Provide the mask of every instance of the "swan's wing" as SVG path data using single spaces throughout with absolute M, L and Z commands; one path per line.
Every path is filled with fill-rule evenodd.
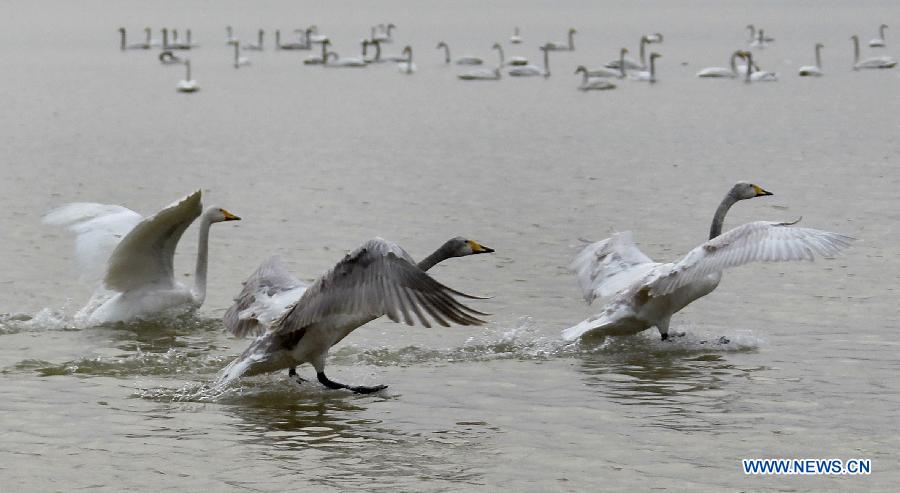
M 227 310 L 224 316 L 224 322 L 227 329 L 234 335 L 238 337 L 243 337 L 251 333 L 257 335 L 267 329 L 267 321 L 277 318 L 289 304 L 297 300 L 309 285 L 293 276 L 284 265 L 280 257 L 273 256 L 263 262 L 243 284 L 242 290 L 234 300 L 234 304 Z M 297 297 L 287 301 L 284 294 L 293 291 L 297 291 Z
M 712 273 L 754 262 L 770 262 L 804 260 L 812 261 L 816 255 L 831 257 L 850 245 L 854 238 L 836 233 L 807 228 L 793 227 L 795 223 L 758 221 L 745 224 L 729 231 L 695 248 L 665 274 L 660 276 L 650 284 L 653 295 L 665 295 L 685 285 L 698 280 Z
M 107 261 L 118 244 L 143 218 L 140 214 L 121 206 L 93 203 L 70 203 L 54 209 L 45 214 L 43 222 L 50 225 L 63 226 L 76 236 L 76 247 L 75 256 L 82 282 L 99 283 L 105 274 Z
M 659 264 L 654 262 L 635 245 L 631 231 L 615 233 L 610 238 L 587 245 L 570 264 L 569 268 L 576 276 L 585 300 L 589 303 L 596 298 L 610 296 L 624 289 L 637 280 L 643 277 L 652 269 Z
M 485 314 L 459 303 L 453 296 L 477 298 L 452 289 L 436 281 L 412 263 L 404 250 L 395 244 L 376 238 L 367 242 L 362 246 L 344 257 L 338 264 L 309 287 L 301 298 L 273 326 L 272 332 L 285 333 L 298 330 L 331 317 L 342 319 L 353 319 L 376 318 L 385 314 L 393 321 L 400 322 L 401 316 L 407 325 L 414 325 L 413 313 L 423 327 L 431 327 L 429 318 L 443 326 L 449 326 L 449 321 L 464 325 L 479 325 L 485 323 L 476 316 Z
M 108 289 L 125 292 L 146 285 L 156 285 L 162 287 L 168 287 L 174 285 L 173 262 L 175 249 L 184 231 L 202 213 L 201 192 L 198 191 L 163 209 L 153 216 L 143 220 L 132 229 L 119 243 L 110 257 L 104 281 Z

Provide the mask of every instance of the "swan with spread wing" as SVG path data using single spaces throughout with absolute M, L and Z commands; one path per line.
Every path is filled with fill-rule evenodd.
M 854 239 L 841 234 L 807 228 L 795 227 L 795 223 L 758 221 L 745 224 L 721 234 L 724 219 L 730 207 L 739 201 L 773 194 L 754 184 L 739 182 L 732 187 L 716 211 L 710 230 L 709 240 L 692 250 L 681 260 L 671 263 L 655 263 L 635 246 L 630 232 L 617 233 L 610 238 L 588 245 L 576 257 L 569 267 L 577 276 L 586 301 L 590 303 L 595 298 L 612 298 L 599 314 L 563 331 L 563 338 L 571 341 L 587 335 L 631 335 L 655 326 L 664 340 L 668 339 L 670 318 L 690 303 L 712 292 L 718 285 L 725 269 L 755 262 L 813 260 L 816 255 L 830 257 L 849 246 Z
M 91 299 L 75 316 L 76 323 L 83 326 L 181 315 L 195 311 L 205 301 L 208 260 L 209 227 L 215 223 L 241 219 L 226 210 L 218 207 L 210 207 L 204 213 L 201 201 L 201 191 L 197 191 L 147 218 L 123 206 L 92 203 L 71 203 L 49 211 L 44 217 L 44 222 L 50 225 L 63 226 L 76 237 L 76 258 L 81 274 L 81 280 L 97 287 Z M 194 288 L 190 288 L 175 281 L 174 268 L 174 253 L 182 234 L 197 217 L 201 218 Z
M 494 252 L 474 241 L 459 237 L 448 241 L 428 257 L 417 264 L 401 246 L 380 238 L 371 239 L 346 256 L 333 268 L 310 285 L 294 277 L 277 257 L 266 260 L 250 277 L 224 318 L 226 327 L 235 335 L 261 334 L 243 354 L 222 371 L 220 382 L 229 382 L 240 377 L 289 369 L 289 376 L 296 377 L 296 366 L 309 362 L 315 368 L 319 382 L 330 389 L 347 389 L 359 393 L 372 393 L 387 386 L 351 386 L 330 380 L 324 373 L 325 361 L 329 349 L 359 327 L 385 314 L 395 322 L 431 327 L 430 319 L 445 327 L 451 322 L 463 325 L 480 325 L 485 323 L 477 317 L 485 314 L 459 303 L 454 297 L 477 298 L 446 287 L 432 278 L 425 272 L 441 261 L 451 258 Z

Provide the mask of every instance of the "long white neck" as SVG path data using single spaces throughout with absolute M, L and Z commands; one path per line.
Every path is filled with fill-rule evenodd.
M 199 235 L 198 252 L 195 274 L 195 285 L 192 294 L 195 301 L 198 305 L 204 302 L 206 294 L 208 263 L 208 249 L 209 233 L 211 222 L 208 217 L 203 216 L 201 220 Z

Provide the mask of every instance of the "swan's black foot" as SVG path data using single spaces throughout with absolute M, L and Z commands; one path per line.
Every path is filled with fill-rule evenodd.
M 684 332 L 675 332 L 671 334 L 675 337 L 682 337 L 686 335 L 686 333 Z M 663 333 L 665 334 L 661 334 L 661 340 L 665 341 L 669 339 L 669 333 Z
M 665 341 L 668 340 L 669 336 L 668 333 L 664 333 L 662 334 L 661 335 L 661 340 Z
M 730 341 L 727 337 L 723 336 L 722 336 L 718 339 L 718 343 L 721 344 L 729 344 L 730 342 Z
M 386 388 L 386 385 L 380 385 L 368 387 L 369 386 L 351 386 L 330 380 L 323 372 L 317 373 L 317 378 L 321 384 L 330 389 L 347 389 L 356 393 L 365 394 L 377 392 Z
M 296 367 L 291 367 L 288 373 L 289 377 L 293 377 L 298 384 L 301 384 L 306 381 L 303 378 L 299 377 L 297 372 L 296 371 Z

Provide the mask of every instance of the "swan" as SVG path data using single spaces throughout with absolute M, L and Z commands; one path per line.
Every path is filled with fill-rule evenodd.
M 597 69 L 589 69 L 583 65 L 579 65 L 576 69 L 576 74 L 580 72 L 584 72 L 586 77 L 595 78 L 612 78 L 610 77 L 618 78 L 622 78 L 622 71 L 620 70 L 611 69 L 604 67 Z
M 889 27 L 885 24 L 881 24 L 879 27 L 879 37 L 871 40 L 869 43 L 869 47 L 886 47 L 885 40 L 885 35 L 884 31 Z
M 696 76 L 700 78 L 735 78 L 739 75 L 739 71 L 736 65 L 736 58 L 742 57 L 743 50 L 737 50 L 731 55 L 729 63 L 730 68 L 716 67 L 707 67 L 697 72 Z
M 587 68 L 583 66 L 579 66 L 575 71 L 575 74 L 582 73 L 583 77 L 582 84 L 577 88 L 582 91 L 597 90 L 607 90 L 616 88 L 615 84 L 604 79 L 591 78 L 590 73 Z
M 498 50 L 499 56 L 499 64 L 497 68 L 493 69 L 479 68 L 468 71 L 458 75 L 458 78 L 462 80 L 499 80 L 501 77 L 501 69 L 503 66 L 504 57 L 502 48 L 499 43 L 495 43 L 491 48 Z
M 199 47 L 199 44 L 195 43 L 192 43 L 192 33 L 191 29 L 186 29 L 186 45 L 190 47 L 191 49 Z
M 159 54 L 158 58 L 161 63 L 165 65 L 169 65 L 180 64 L 185 62 L 185 60 L 179 57 L 170 51 L 163 51 Z
M 263 29 L 259 29 L 258 32 L 257 44 L 247 43 L 242 46 L 244 50 L 258 51 L 262 51 L 264 48 L 264 33 L 265 33 Z
M 800 67 L 799 72 L 799 76 L 822 76 L 820 50 L 825 46 L 821 43 L 816 43 L 815 48 L 815 65 L 809 66 L 804 66 Z
M 161 47 L 161 40 L 157 38 L 152 38 L 152 29 L 149 27 L 144 28 L 146 38 L 146 42 L 151 48 L 156 47 Z
M 415 72 L 417 68 L 415 64 L 413 63 L 412 50 L 411 46 L 406 46 L 402 52 L 406 57 L 405 61 L 399 62 L 397 66 L 400 71 L 409 74 Z
M 544 45 L 548 51 L 575 51 L 574 42 L 574 36 L 578 31 L 574 28 L 570 28 L 568 31 L 568 43 L 554 42 L 549 42 Z
M 242 66 L 250 66 L 250 60 L 246 57 L 240 56 L 241 47 L 239 42 L 235 41 L 236 42 L 231 43 L 234 48 L 234 56 L 233 65 L 236 69 Z
M 322 43 L 323 55 L 322 54 L 324 62 L 322 66 L 338 68 L 342 67 L 353 68 L 367 67 L 368 65 L 363 56 L 362 58 L 354 58 L 350 57 L 346 58 L 340 58 L 336 52 L 326 52 L 326 48 L 332 43 L 327 39 Z M 365 39 L 363 46 L 364 53 L 369 42 Z M 332 57 L 334 61 L 328 61 L 328 57 Z
M 371 29 L 371 40 L 380 42 L 385 43 L 392 43 L 392 30 L 397 27 L 392 23 L 390 23 L 385 26 L 383 23 L 378 26 L 373 26 Z
M 541 76 L 548 77 L 550 76 L 549 59 L 549 50 L 548 45 L 545 45 L 539 48 L 543 51 L 543 60 L 544 64 L 543 68 L 533 65 L 517 66 L 512 68 L 507 72 L 511 76 L 519 77 L 528 76 Z
M 191 64 L 190 60 L 186 60 L 183 62 L 186 67 L 186 78 L 178 82 L 176 86 L 177 91 L 180 92 L 190 93 L 194 92 L 199 91 L 199 87 L 196 81 L 192 79 L 191 74 Z
M 519 27 L 515 27 L 513 35 L 509 38 L 510 43 L 514 44 L 518 44 L 522 43 L 522 37 L 520 36 L 520 32 Z
M 369 393 L 381 390 L 387 386 L 351 386 L 332 381 L 323 373 L 329 349 L 359 327 L 385 314 L 396 323 L 402 319 L 408 325 L 420 324 L 430 328 L 429 318 L 443 326 L 453 322 L 462 325 L 480 325 L 485 323 L 476 317 L 484 314 L 459 303 L 454 297 L 475 298 L 438 283 L 425 272 L 432 266 L 447 258 L 492 252 L 493 250 L 462 238 L 452 239 L 418 265 L 400 245 L 375 237 L 347 255 L 330 270 L 309 286 L 295 278 L 276 261 L 267 261 L 245 282 L 243 290 L 225 316 L 225 324 L 236 336 L 267 331 L 257 338 L 243 354 L 221 371 L 222 381 L 229 382 L 239 377 L 288 369 L 289 377 L 297 377 L 296 366 L 309 362 L 316 369 L 318 382 L 331 389 L 347 389 L 357 393 Z M 287 306 L 288 293 L 300 296 Z
M 169 32 L 167 28 L 162 28 L 162 48 L 165 50 L 190 50 L 191 46 L 185 43 L 169 42 L 168 34 Z
M 325 41 L 329 38 L 322 34 L 318 34 L 318 29 L 316 25 L 312 25 L 307 28 L 306 33 L 306 44 L 317 44 Z
M 524 66 L 529 65 L 527 58 L 520 56 L 513 56 L 507 60 L 505 57 L 504 51 L 502 47 L 499 43 L 495 43 L 493 47 L 499 50 L 500 58 L 500 66 Z
M 748 24 L 745 28 L 749 30 L 748 44 L 753 48 L 754 43 L 760 43 L 758 42 L 769 43 L 776 41 L 773 37 L 765 36 L 764 34 L 758 36 L 756 30 L 755 26 L 752 24 Z
M 841 234 L 793 226 L 797 223 L 759 221 L 750 222 L 721 234 L 724 218 L 730 207 L 739 201 L 773 194 L 756 185 L 740 181 L 732 187 L 719 206 L 713 218 L 708 241 L 693 249 L 681 260 L 671 263 L 655 263 L 637 248 L 630 232 L 618 233 L 605 240 L 588 245 L 576 257 L 570 265 L 578 280 L 585 299 L 589 304 L 594 298 L 613 297 L 599 314 L 563 331 L 563 338 L 570 341 L 588 334 L 603 335 L 633 335 L 655 325 L 663 340 L 667 340 L 670 317 L 692 302 L 712 292 L 718 285 L 725 269 L 755 262 L 813 260 L 816 255 L 830 257 L 849 246 L 854 239 Z
M 649 55 L 649 71 L 642 71 L 631 74 L 630 79 L 637 81 L 646 81 L 652 84 L 657 82 L 656 76 L 655 65 L 655 60 L 663 55 L 661 55 L 658 53 L 654 52 Z
M 146 218 L 123 206 L 92 203 L 70 203 L 49 211 L 44 217 L 44 223 L 64 227 L 76 236 L 76 256 L 84 282 L 96 283 L 97 287 L 90 302 L 76 314 L 76 321 L 83 326 L 175 315 L 193 312 L 203 303 L 206 293 L 209 227 L 215 223 L 241 219 L 226 210 L 218 207 L 210 207 L 204 213 L 201 201 L 201 191 L 197 191 Z M 184 231 L 200 216 L 199 246 L 195 275 L 195 284 L 192 289 L 175 281 L 173 259 L 176 247 Z
M 650 43 L 662 43 L 664 38 L 662 34 L 660 33 L 653 33 L 644 36 L 648 41 Z
M 455 60 L 455 63 L 459 65 L 480 65 L 484 62 L 481 58 L 470 56 L 464 56 Z M 449 47 L 443 40 L 437 44 L 436 49 L 440 49 L 443 48 L 445 52 L 445 63 L 447 64 L 451 63 L 451 59 Z
M 286 43 L 282 44 L 280 40 L 280 30 L 275 30 L 275 50 L 308 50 L 312 48 L 308 40 L 308 36 L 310 32 L 310 29 L 307 29 L 307 38 L 306 42 L 302 43 L 298 42 L 292 43 Z
M 860 61 L 860 52 L 858 36 L 854 34 L 851 38 L 854 48 L 854 63 L 853 68 L 854 70 L 865 69 L 880 69 L 893 68 L 897 62 L 889 56 L 870 57 L 864 60 Z
M 124 51 L 125 50 L 140 49 L 150 49 L 149 36 L 147 42 L 127 44 L 127 37 L 125 28 L 121 27 L 117 30 L 120 34 L 120 49 Z
M 627 70 L 646 70 L 646 56 L 645 58 L 646 45 L 652 43 L 646 36 L 642 36 L 639 45 L 639 54 L 640 60 L 638 61 L 628 58 L 623 58 L 621 57 L 606 64 L 606 68 L 618 69 L 623 67 Z
M 757 39 L 751 42 L 750 45 L 751 48 L 757 48 L 761 49 L 768 46 L 768 39 L 764 35 L 764 29 L 759 29 L 757 33 Z
M 226 26 L 226 36 L 225 40 L 226 44 L 230 44 L 230 43 L 239 41 L 239 37 L 238 39 L 234 34 L 233 27 L 231 26 Z
M 752 53 L 748 51 L 742 51 L 741 55 L 747 60 L 747 64 L 744 68 L 745 74 L 745 82 L 773 82 L 778 80 L 777 74 L 773 72 L 763 71 L 754 63 Z

